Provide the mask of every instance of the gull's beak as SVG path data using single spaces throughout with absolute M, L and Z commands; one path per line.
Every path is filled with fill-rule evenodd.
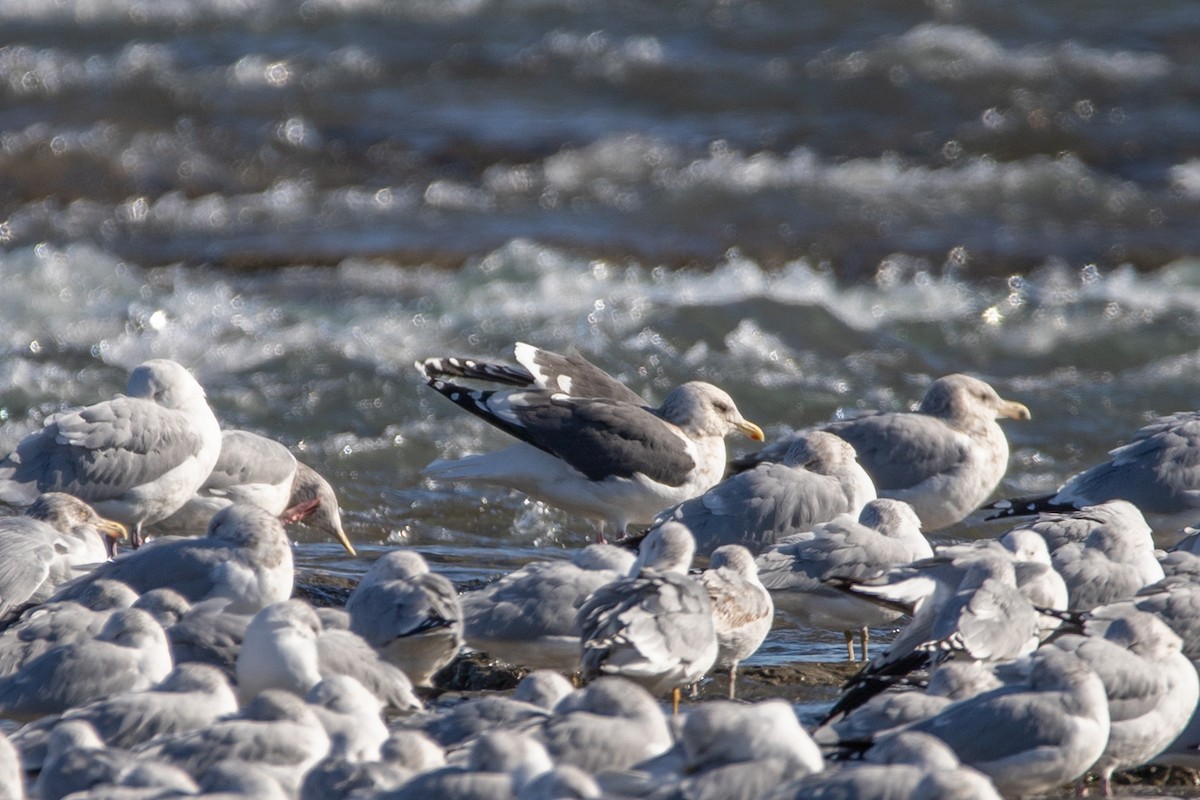
M 340 527 L 334 534 L 339 542 L 348 553 L 350 556 L 358 556 L 355 549 L 343 530 Z
M 1031 414 L 1029 410 L 1024 404 L 1014 401 L 1002 400 L 997 412 L 997 417 L 1004 417 L 1017 420 L 1031 420 Z
M 284 511 L 280 518 L 285 525 L 303 521 L 313 514 L 320 506 L 320 501 L 316 499 L 310 499 L 302 502 Z M 352 556 L 357 556 L 357 552 L 340 526 L 333 532 L 334 536 L 347 552 Z
M 750 439 L 759 442 L 765 441 L 765 436 L 763 431 L 757 424 L 743 420 L 735 424 L 735 428 L 741 432 Z
M 99 518 L 93 526 L 105 536 L 115 541 L 124 541 L 128 539 L 128 529 L 122 524 L 115 521 L 103 518 Z

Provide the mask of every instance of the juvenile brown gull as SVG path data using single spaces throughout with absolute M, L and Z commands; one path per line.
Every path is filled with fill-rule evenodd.
M 735 699 L 738 664 L 755 653 L 768 635 L 774 620 L 774 607 L 771 596 L 759 580 L 754 559 L 747 549 L 739 545 L 724 545 L 713 552 L 708 568 L 701 575 L 699 579 L 709 596 L 712 606 L 715 630 L 719 647 L 715 667 L 729 669 L 729 700 Z
M 194 495 L 178 510 L 153 526 L 157 532 L 186 534 L 203 531 L 216 512 L 235 503 L 247 503 L 259 506 L 289 523 L 303 522 L 334 537 L 350 555 L 357 555 L 343 528 L 338 501 L 332 487 L 324 477 L 300 461 L 280 442 L 247 431 L 227 430 L 222 432 L 220 456 L 208 477 Z
M 702 494 L 659 514 L 658 524 L 668 519 L 683 523 L 695 536 L 698 556 L 706 558 L 719 546 L 732 544 L 744 546 L 756 555 L 786 536 L 810 529 L 843 513 L 857 514 L 867 502 L 875 498 L 875 489 L 869 477 L 856 460 L 854 448 L 838 436 L 820 431 L 813 431 L 794 438 L 779 461 L 762 463 L 723 480 Z
M 42 430 L 26 436 L 0 464 L 0 500 L 17 505 L 30 505 L 41 492 L 66 492 L 90 503 L 100 515 L 131 526 L 134 547 L 141 543 L 141 526 L 161 520 L 182 506 L 210 474 L 220 452 L 220 428 L 200 385 L 185 368 L 173 361 L 158 358 L 141 364 L 130 373 L 124 395 L 77 410 L 49 416 Z
M 499 452 L 432 462 L 423 473 L 433 479 L 482 482 L 510 487 L 576 515 L 599 521 L 601 541 L 606 524 L 618 535 L 631 523 L 650 523 L 659 511 L 698 495 L 719 482 L 726 468 L 725 436 L 736 430 L 757 441 L 763 441 L 762 429 L 744 419 L 727 393 L 709 383 L 689 382 L 672 391 L 658 409 L 627 401 L 573 395 L 550 389 L 476 391 L 432 377 L 426 383 L 453 402 L 521 441 Z
M 924 530 L 933 531 L 963 520 L 991 495 L 1007 471 L 1009 449 L 1006 437 L 996 421 L 1000 418 L 1030 420 L 1029 408 L 1018 402 L 1005 400 L 986 382 L 966 375 L 952 374 L 933 381 L 915 412 L 882 412 L 817 426 L 847 440 L 858 453 L 858 461 L 872 478 L 878 495 L 910 502 L 919 516 Z M 783 438 L 740 464 L 780 458 L 789 440 Z
M 125 527 L 101 517 L 86 503 L 68 494 L 53 492 L 40 495 L 24 512 L 24 516 L 0 518 L 0 622 L 9 620 L 27 604 L 43 602 L 61 584 L 77 576 L 80 568 L 94 565 L 107 559 L 110 547 L 105 544 L 110 539 L 123 539 L 126 535 Z

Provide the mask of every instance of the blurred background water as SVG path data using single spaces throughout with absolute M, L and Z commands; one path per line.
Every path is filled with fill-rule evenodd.
M 505 491 L 424 483 L 417 472 L 430 459 L 502 447 L 505 438 L 422 386 L 412 362 L 430 355 L 509 357 L 514 340 L 582 353 L 653 399 L 694 376 L 722 384 L 768 435 L 863 408 L 913 408 L 931 379 L 956 370 L 977 374 L 1032 410 L 1033 421 L 1007 425 L 1014 454 L 1003 493 L 1049 490 L 1159 414 L 1197 407 L 1200 390 L 1200 8 L 1182 0 L 1143 3 L 985 2 L 581 2 L 577 0 L 0 0 L 0 453 L 58 409 L 95 402 L 122 390 L 127 369 L 152 356 L 174 357 L 196 372 L 224 424 L 276 436 L 337 485 L 360 560 L 301 530 L 296 555 L 305 568 L 355 576 L 384 548 L 413 545 L 460 584 L 488 578 L 534 558 L 559 557 L 588 540 L 589 525 Z M 778 630 L 758 661 L 840 658 L 840 638 Z M 964 538 L 998 531 L 964 523 L 937 538 Z

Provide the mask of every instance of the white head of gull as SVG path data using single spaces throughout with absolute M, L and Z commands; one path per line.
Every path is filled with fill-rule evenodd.
M 129 374 L 125 395 L 75 411 L 60 413 L 48 418 L 43 429 L 26 437 L 0 464 L 0 501 L 27 506 L 42 492 L 61 491 L 90 502 L 99 514 L 132 527 L 133 546 L 140 545 L 142 526 L 162 519 L 181 507 L 208 477 L 219 455 L 221 434 L 202 387 L 186 369 L 172 360 L 156 359 L 141 364 Z

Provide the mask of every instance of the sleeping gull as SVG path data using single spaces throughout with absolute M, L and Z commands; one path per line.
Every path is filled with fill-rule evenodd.
M 702 493 L 719 481 L 726 467 L 724 436 L 736 430 L 757 441 L 763 441 L 762 429 L 744 419 L 727 393 L 709 383 L 689 382 L 672 391 L 657 410 L 641 403 L 573 395 L 549 388 L 476 391 L 431 376 L 426 383 L 455 403 L 521 441 L 499 452 L 430 463 L 423 472 L 428 478 L 491 483 L 514 488 L 564 510 L 599 522 L 598 539 L 602 541 L 605 523 L 619 536 L 630 523 L 650 523 L 659 511 Z
M 449 580 L 432 572 L 421 555 L 413 550 L 393 550 L 374 562 L 349 597 L 346 606 L 350 621 L 350 629 L 378 651 L 385 660 L 402 669 L 416 686 L 429 686 L 433 675 L 456 656 L 462 644 L 462 613 L 456 591 Z
M 715 667 L 729 669 L 729 700 L 735 699 L 738 664 L 758 650 L 771 629 L 774 618 L 774 606 L 770 595 L 759 580 L 754 559 L 747 549 L 739 545 L 725 545 L 714 550 L 708 567 L 699 578 L 711 601 L 715 630 L 719 647 Z
M 403 671 L 381 659 L 373 649 L 353 632 L 337 629 L 325 630 L 315 610 L 302 601 L 293 599 L 273 604 L 258 612 L 247 627 L 244 640 L 237 656 L 236 669 L 239 698 L 245 703 L 269 688 L 286 690 L 303 697 L 320 681 L 334 675 L 346 675 L 354 678 L 381 701 L 405 713 L 421 708 L 421 703 L 412 692 L 412 685 Z M 333 639 L 329 646 L 322 646 L 327 636 Z
M 44 760 L 49 736 L 56 727 L 68 721 L 81 720 L 89 723 L 107 746 L 129 749 L 161 734 L 170 734 L 201 728 L 237 711 L 237 701 L 229 682 L 221 671 L 208 665 L 184 664 L 176 667 L 153 688 L 120 692 L 71 709 L 59 716 L 49 716 L 21 728 L 13 737 L 20 749 L 27 770 L 36 771 Z
M 1200 513 L 1200 420 L 1200 412 L 1192 411 L 1164 416 L 1136 431 L 1130 441 L 1109 451 L 1110 458 L 1070 478 L 1054 493 L 999 501 L 988 506 L 997 512 L 988 519 L 1030 515 L 1045 511 L 1069 512 L 1115 499 L 1128 500 L 1153 521 L 1155 530 L 1163 533 L 1172 532 L 1195 521 Z
M 605 769 L 624 769 L 665 752 L 672 747 L 671 729 L 659 703 L 643 687 L 622 678 L 601 676 L 585 687 L 566 696 L 555 706 L 553 716 L 544 723 L 537 735 L 557 763 L 575 766 L 593 774 Z
M 239 504 L 223 509 L 212 518 L 205 538 L 165 538 L 101 565 L 90 573 L 62 586 L 52 600 L 74 599 L 92 582 L 103 579 L 119 580 L 141 593 L 162 587 L 171 587 L 193 603 L 219 596 L 230 600 L 229 612 L 254 613 L 265 606 L 289 598 L 293 585 L 293 565 L 290 544 L 279 520 L 258 506 Z
M 486 694 L 469 699 L 433 713 L 411 717 L 404 724 L 418 728 L 440 745 L 449 748 L 459 748 L 464 742 L 490 730 L 526 731 L 537 727 L 549 719 L 557 702 L 571 693 L 573 688 L 568 680 L 558 673 L 538 670 L 521 679 L 511 697 L 498 694 Z
M 0 501 L 27 506 L 42 492 L 61 491 L 88 501 L 100 515 L 131 526 L 133 546 L 141 544 L 141 527 L 166 517 L 184 504 L 210 474 L 220 452 L 220 428 L 200 385 L 184 367 L 173 361 L 158 358 L 139 365 L 129 375 L 125 395 L 74 411 L 49 416 L 43 429 L 24 438 L 0 465 Z
M 671 689 L 678 709 L 679 689 L 702 678 L 714 664 L 718 650 L 711 603 L 704 587 L 686 575 L 694 553 L 694 540 L 685 526 L 672 521 L 653 530 L 641 544 L 635 574 L 600 587 L 580 608 L 575 619 L 582 643 L 579 672 L 585 681 L 603 674 L 622 676 L 641 684 L 657 696 Z
M 729 544 L 743 545 L 756 555 L 785 536 L 810 529 L 843 513 L 857 514 L 867 502 L 875 498 L 875 490 L 868 475 L 857 462 L 854 449 L 844 440 L 832 434 L 816 431 L 796 437 L 778 462 L 764 462 L 725 479 L 702 494 L 659 514 L 657 524 L 670 519 L 684 524 L 696 539 L 698 557 L 707 557 L 718 547 Z
M 216 511 L 236 503 L 247 503 L 259 506 L 289 523 L 303 522 L 334 537 L 350 555 L 357 555 L 343 529 L 338 501 L 332 487 L 327 480 L 314 470 L 301 462 L 280 442 L 247 431 L 227 430 L 222 432 L 220 455 L 210 474 L 194 495 L 178 510 L 153 526 L 157 532 L 187 534 L 204 530 Z
M 418 774 L 397 789 L 376 795 L 377 800 L 425 800 L 432 797 L 441 800 L 471 800 L 515 798 L 518 792 L 535 777 L 551 769 L 554 765 L 544 747 L 530 736 L 503 732 L 489 732 L 475 739 L 468 748 L 466 765 L 452 765 Z
M 849 660 L 854 661 L 853 630 L 860 633 L 862 660 L 868 659 L 868 628 L 888 623 L 900 617 L 901 611 L 852 596 L 822 583 L 825 578 L 863 579 L 894 566 L 933 556 L 933 551 L 920 529 L 920 522 L 912 508 L 902 501 L 882 498 L 870 501 L 856 517 L 847 513 L 809 531 L 789 536 L 758 557 L 758 574 L 784 616 L 798 626 L 826 628 L 843 631 Z
M 579 637 L 574 628 L 575 613 L 590 594 L 601 586 L 627 574 L 635 559 L 628 550 L 605 544 L 592 544 L 573 553 L 572 559 L 533 562 L 480 589 L 459 596 L 463 618 L 463 638 L 470 647 L 486 652 L 491 657 L 523 666 L 573 672 L 579 659 Z
M 579 397 L 605 398 L 640 405 L 644 402 L 641 397 L 609 374 L 577 354 L 565 356 L 524 343 L 519 342 L 513 347 L 518 366 L 454 357 L 430 358 L 418 363 L 418 367 L 430 378 L 461 378 L 526 388 L 548 389 Z
M 62 583 L 77 576 L 76 569 L 102 562 L 109 556 L 106 541 L 126 538 L 126 530 L 119 524 L 102 518 L 85 502 L 65 493 L 51 492 L 42 494 L 25 510 L 23 516 L 0 518 L 0 622 L 6 621 L 19 612 L 25 604 L 42 602 Z
M 1200 697 L 1200 680 L 1195 667 L 1181 651 L 1182 640 L 1154 615 L 1129 608 L 1118 614 L 1111 613 L 1088 621 L 1084 626 L 1085 636 L 1069 635 L 1058 637 L 1052 645 L 1077 655 L 1101 678 L 1108 698 L 1111 734 L 1102 754 L 1089 770 L 1100 776 L 1102 795 L 1110 797 L 1112 773 L 1144 764 L 1166 749 L 1185 728 Z
M 1008 442 L 996 418 L 1028 420 L 1031 412 L 1023 404 L 1001 398 L 988 383 L 966 375 L 952 374 L 933 381 L 915 412 L 883 412 L 817 426 L 847 440 L 857 452 L 859 462 L 873 480 L 878 495 L 906 501 L 914 507 L 926 532 L 946 527 L 964 519 L 991 495 L 1006 472 L 1009 453 Z M 790 439 L 775 442 L 746 461 L 753 462 L 781 457 Z
M 935 716 L 904 729 L 933 734 L 949 746 L 962 762 L 988 775 L 1003 796 L 1023 796 L 1045 792 L 1082 776 L 1103 753 L 1109 734 L 1109 710 L 1102 679 L 1075 655 L 1050 646 L 1040 648 L 1033 657 L 1028 680 L 1014 683 L 953 703 Z
M 27 721 L 50 713 L 62 713 L 74 707 L 118 692 L 148 688 L 162 681 L 173 667 L 165 632 L 147 612 L 130 608 L 114 612 L 95 639 L 86 639 L 61 645 L 24 664 L 13 674 L 0 678 L 0 716 Z
M 1048 513 L 1039 515 L 1038 519 L 1006 532 L 1001 538 L 1011 537 L 1018 531 L 1031 531 L 1045 539 L 1054 569 L 1064 578 L 1069 594 L 1069 608 L 1080 611 L 1131 597 L 1143 587 L 1162 579 L 1165 575 L 1156 556 L 1151 530 L 1136 507 L 1124 500 L 1113 500 L 1066 514 Z

